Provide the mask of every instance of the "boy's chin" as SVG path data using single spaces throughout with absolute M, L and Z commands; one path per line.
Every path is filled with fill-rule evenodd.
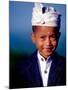
M 53 54 L 53 52 L 48 53 L 44 54 L 44 58 L 47 58 Z

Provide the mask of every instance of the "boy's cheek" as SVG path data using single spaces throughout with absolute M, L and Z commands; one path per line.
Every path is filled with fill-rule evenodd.
M 57 42 L 55 42 L 57 41 L 53 42 L 53 46 L 56 47 L 57 46 Z

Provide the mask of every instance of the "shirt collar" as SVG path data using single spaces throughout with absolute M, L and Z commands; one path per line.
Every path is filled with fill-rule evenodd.
M 47 59 L 47 60 L 41 55 L 39 51 L 37 53 L 38 58 L 40 61 L 48 63 L 52 61 L 53 60 L 53 56 L 49 56 Z

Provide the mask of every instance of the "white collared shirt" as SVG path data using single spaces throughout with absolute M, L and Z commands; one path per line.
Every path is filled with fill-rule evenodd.
M 52 61 L 50 57 L 46 58 L 48 59 L 46 61 L 45 58 L 40 55 L 39 50 L 37 54 L 39 66 L 40 72 L 42 78 L 43 84 L 43 86 L 47 86 L 49 73 Z

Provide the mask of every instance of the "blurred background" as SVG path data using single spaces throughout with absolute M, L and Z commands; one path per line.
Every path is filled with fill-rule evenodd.
M 28 57 L 30 54 L 34 52 L 36 48 L 35 47 L 31 40 L 31 38 L 30 33 L 32 32 L 31 19 L 32 15 L 32 11 L 34 4 L 35 3 L 29 2 L 25 2 L 13 1 L 9 1 L 9 42 L 10 48 L 9 46 L 10 50 L 10 60 L 12 65 L 13 65 L 17 62 L 20 62 L 18 61 L 23 59 L 22 58 Z M 62 17 L 61 18 L 61 29 L 60 27 L 61 36 L 59 42 L 59 44 L 56 50 L 60 55 L 65 56 L 66 56 L 66 5 L 64 4 L 53 4 L 43 3 L 45 7 L 46 6 L 52 6 L 61 13 Z

